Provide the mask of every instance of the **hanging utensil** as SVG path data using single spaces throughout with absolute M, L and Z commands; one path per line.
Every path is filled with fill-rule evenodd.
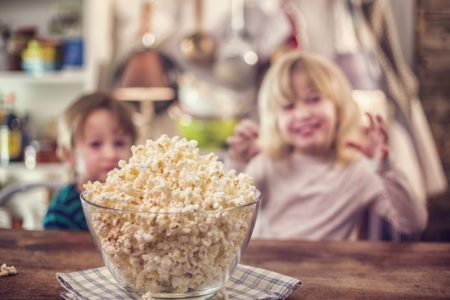
M 257 53 L 253 49 L 251 43 L 246 39 L 244 29 L 245 25 L 244 16 L 244 0 L 231 0 L 231 35 L 229 39 L 221 49 L 218 55 L 216 63 L 214 66 L 214 72 L 219 79 L 229 86 L 236 89 L 244 89 L 253 85 L 256 81 L 258 57 Z
M 145 138 L 150 136 L 152 129 L 151 123 L 155 113 L 163 113 L 176 99 L 176 81 L 177 69 L 176 65 L 169 57 L 158 51 L 155 47 L 157 39 L 151 27 L 153 13 L 152 0 L 144 0 L 142 8 L 141 21 L 139 35 L 140 41 L 138 49 L 132 53 L 118 69 L 115 75 L 115 79 L 117 86 L 114 93 L 119 100 L 136 101 L 141 105 L 139 109 L 142 115 L 140 119 L 140 124 L 142 129 L 141 136 Z
M 144 0 L 142 7 L 142 13 L 140 22 L 139 40 L 140 38 L 138 49 L 135 50 L 118 69 L 116 76 L 117 85 L 122 88 L 128 88 L 132 87 L 141 88 L 165 88 L 172 90 L 176 88 L 176 75 L 177 71 L 176 64 L 166 55 L 157 50 L 155 47 L 157 39 L 152 29 L 153 6 L 152 5 L 153 0 Z M 163 98 L 160 93 L 149 92 L 149 94 L 156 95 L 157 99 L 149 99 L 154 101 L 173 100 L 175 94 L 168 91 Z M 150 100 L 146 98 L 135 99 L 136 95 L 145 95 L 145 93 L 133 93 L 133 98 L 128 100 Z
M 180 43 L 180 49 L 183 55 L 188 61 L 196 63 L 203 65 L 210 65 L 213 61 L 215 56 L 216 48 L 216 43 L 212 36 L 206 33 L 203 28 L 203 0 L 195 0 L 195 12 L 196 30 L 190 35 L 182 39 Z

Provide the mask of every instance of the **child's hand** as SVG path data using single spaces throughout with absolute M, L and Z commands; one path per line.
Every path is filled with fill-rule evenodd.
M 228 139 L 229 150 L 228 151 L 230 158 L 239 161 L 243 162 L 247 162 L 257 154 L 258 154 L 260 150 L 256 143 L 258 136 L 259 127 L 256 123 L 250 120 L 246 119 L 239 123 L 236 128 L 233 136 Z
M 347 144 L 348 146 L 358 150 L 366 156 L 371 159 L 385 161 L 388 159 L 389 150 L 388 143 L 388 137 L 384 123 L 381 117 L 378 115 L 374 118 L 371 114 L 367 113 L 370 122 L 368 127 L 364 128 L 364 131 L 363 131 L 365 138 L 363 143 L 359 143 L 352 141 L 348 141 Z

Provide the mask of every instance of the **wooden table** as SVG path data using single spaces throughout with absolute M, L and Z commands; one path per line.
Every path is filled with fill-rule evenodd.
M 421 299 L 425 298 L 450 299 L 450 244 L 424 243 L 402 243 L 344 242 L 319 242 L 255 240 L 250 243 L 243 258 L 243 263 L 278 272 L 298 278 L 303 281 L 303 287 L 294 292 L 288 299 Z M 0 230 L 0 261 L 17 267 L 19 275 L 0 278 L 0 299 L 57 299 L 63 290 L 56 280 L 55 273 L 76 271 L 101 266 L 101 260 L 88 233 L 80 233 L 40 231 Z

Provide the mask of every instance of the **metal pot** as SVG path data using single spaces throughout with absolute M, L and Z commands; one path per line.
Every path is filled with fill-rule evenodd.
M 217 60 L 214 66 L 214 73 L 221 81 L 232 88 L 239 89 L 244 89 L 254 85 L 256 81 L 258 56 L 254 50 L 250 42 L 246 39 L 244 31 L 244 0 L 231 0 L 231 35 L 229 39 L 222 47 L 218 55 Z
M 205 32 L 203 29 L 203 0 L 195 0 L 195 10 L 196 30 L 190 35 L 182 39 L 180 43 L 180 49 L 183 55 L 188 61 L 196 63 L 203 65 L 210 65 L 213 61 L 215 56 L 216 48 L 216 43 L 213 37 Z

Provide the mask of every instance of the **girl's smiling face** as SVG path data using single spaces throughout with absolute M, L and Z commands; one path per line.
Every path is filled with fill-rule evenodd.
M 125 160 L 129 158 L 131 154 L 130 149 L 132 142 L 131 137 L 125 134 L 111 112 L 104 109 L 100 109 L 91 113 L 87 118 L 83 127 L 83 132 L 82 136 L 75 140 L 75 147 L 73 155 L 75 167 L 81 183 L 87 182 L 88 180 L 95 181 L 93 180 L 105 181 L 107 173 L 118 165 L 119 160 Z
M 328 153 L 331 149 L 335 139 L 337 123 L 337 114 L 335 105 L 331 100 L 324 97 L 314 89 L 310 85 L 305 77 L 301 72 L 297 71 L 292 74 L 290 78 L 292 88 L 296 97 L 286 104 L 282 105 L 277 114 L 277 123 L 280 134 L 287 144 L 297 151 L 308 154 L 317 155 Z

